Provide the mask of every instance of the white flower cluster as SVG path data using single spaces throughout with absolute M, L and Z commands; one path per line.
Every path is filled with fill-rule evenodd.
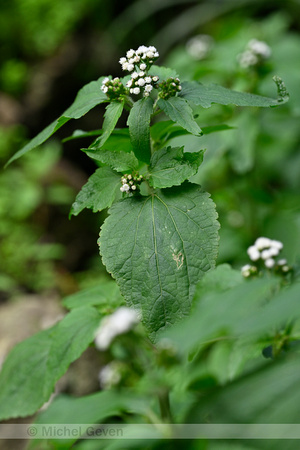
M 121 375 L 121 371 L 122 367 L 120 362 L 116 361 L 112 361 L 112 362 L 103 367 L 100 371 L 98 376 L 99 380 L 100 386 L 103 389 L 109 389 L 114 386 L 115 386 L 120 382 L 122 377 Z
M 130 308 L 126 307 L 119 307 L 114 313 L 109 316 L 106 316 L 102 321 L 95 335 L 95 346 L 100 350 L 107 350 L 114 339 L 118 335 L 126 333 L 132 329 L 139 321 L 136 311 Z
M 150 95 L 150 93 L 155 86 L 156 88 L 156 83 L 158 82 L 159 78 L 156 76 L 151 76 L 147 75 L 144 71 L 136 72 L 136 71 L 131 74 L 131 78 L 126 84 L 127 87 L 130 88 L 130 93 L 136 95 L 140 94 L 141 90 L 142 87 L 144 91 L 143 95 L 146 97 Z
M 102 82 L 101 89 L 111 100 L 117 99 L 121 96 L 126 94 L 126 89 L 119 78 L 117 77 L 111 80 L 107 77 L 105 78 L 104 78 Z
M 143 91 L 143 95 L 146 97 L 150 95 L 150 93 L 155 86 L 159 79 L 157 76 L 149 76 L 147 72 L 150 67 L 159 56 L 159 54 L 154 46 L 145 47 L 144 45 L 135 50 L 130 49 L 126 54 L 126 57 L 122 57 L 119 61 L 122 66 L 122 69 L 131 72 L 131 79 L 127 82 L 126 86 L 130 89 L 130 93 L 137 95 Z
M 208 35 L 197 35 L 188 40 L 186 44 L 186 49 L 189 54 L 193 59 L 197 60 L 201 60 L 205 58 L 213 47 L 214 42 L 212 37 Z
M 141 182 L 142 178 L 142 176 L 134 177 L 130 174 L 126 175 L 124 175 L 121 179 L 122 186 L 120 188 L 121 192 L 123 192 L 127 193 L 136 191 L 137 187 L 136 183 L 137 184 L 139 184 Z
M 149 47 L 142 45 L 136 50 L 131 49 L 126 52 L 126 57 L 121 57 L 119 61 L 122 67 L 122 69 L 131 72 L 135 69 L 136 65 L 141 71 L 148 69 L 153 62 L 159 57 L 159 54 L 154 46 L 149 46 Z
M 248 257 L 254 262 L 263 262 L 264 266 L 269 269 L 273 269 L 280 273 L 285 273 L 290 272 L 292 268 L 287 265 L 287 260 L 283 258 L 276 260 L 276 258 L 279 254 L 283 247 L 282 242 L 264 237 L 259 237 L 254 244 L 247 249 Z M 245 277 L 249 277 L 258 273 L 258 269 L 255 265 L 245 264 L 241 269 L 242 275 Z
M 238 61 L 241 67 L 246 68 L 251 67 L 249 66 L 254 66 L 267 59 L 271 56 L 271 49 L 265 42 L 255 39 L 249 40 L 249 42 L 245 51 L 237 56 Z

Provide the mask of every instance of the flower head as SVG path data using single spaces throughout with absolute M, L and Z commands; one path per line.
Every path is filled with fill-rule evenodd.
M 100 350 L 107 350 L 112 342 L 116 336 L 126 333 L 132 329 L 139 321 L 137 314 L 135 310 L 127 307 L 119 307 L 114 313 L 109 316 L 106 316 L 102 321 L 95 335 L 95 346 Z

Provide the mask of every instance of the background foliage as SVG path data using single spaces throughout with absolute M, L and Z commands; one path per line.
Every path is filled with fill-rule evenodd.
M 220 132 L 202 136 L 202 148 L 207 148 L 197 180 L 211 195 L 217 206 L 221 227 L 218 263 L 231 263 L 237 270 L 248 261 L 246 249 L 259 236 L 267 236 L 284 242 L 284 257 L 297 268 L 299 263 L 300 233 L 299 189 L 300 185 L 299 128 L 300 102 L 299 79 L 300 68 L 299 1 L 265 2 L 145 1 L 125 2 L 83 1 L 15 0 L 1 2 L 0 27 L 1 62 L 0 77 L 0 158 L 3 165 L 15 151 L 67 108 L 82 85 L 105 74 L 121 75 L 117 62 L 127 49 L 143 44 L 156 45 L 161 54 L 160 63 L 176 69 L 182 79 L 217 83 L 232 89 L 274 96 L 273 74 L 283 77 L 290 94 L 290 101 L 280 108 L 260 109 L 215 105 L 208 109 L 199 108 L 198 120 L 201 127 L 220 126 Z M 150 360 L 150 374 L 138 382 L 139 394 L 115 398 L 112 391 L 93 394 L 91 400 L 59 397 L 43 420 L 50 421 L 60 413 L 74 410 L 74 402 L 78 402 L 77 410 L 90 411 L 78 419 L 83 422 L 108 420 L 116 414 L 124 419 L 124 408 L 133 411 L 135 420 L 144 415 L 157 383 L 175 386 L 172 401 L 177 412 L 176 421 L 205 420 L 208 414 L 212 421 L 264 421 L 267 414 L 270 421 L 298 421 L 297 411 L 291 406 L 299 390 L 296 377 L 299 367 L 297 352 L 275 363 L 271 370 L 267 360 L 262 363 L 260 356 L 262 346 L 274 345 L 272 331 L 282 316 L 298 318 L 298 288 L 291 289 L 285 297 L 275 297 L 274 304 L 257 320 L 257 303 L 249 313 L 247 306 L 253 297 L 263 301 L 274 288 L 274 279 L 240 286 L 239 272 L 231 272 L 232 290 L 226 297 L 215 288 L 208 282 L 203 302 L 191 320 L 169 338 L 184 345 L 176 364 L 155 369 L 158 360 Z M 106 277 L 96 246 L 99 227 L 106 214 L 95 216 L 88 211 L 67 222 L 70 204 L 95 167 L 78 149 L 78 141 L 68 141 L 62 146 L 54 139 L 42 149 L 36 150 L 0 173 L 0 289 L 3 302 L 22 292 L 44 292 L 52 289 L 66 295 Z M 272 49 L 271 57 L 261 67 L 245 69 L 239 66 L 237 58 L 252 37 L 265 41 Z M 79 121 L 76 127 L 86 130 L 100 127 L 104 109 L 100 106 Z M 211 36 L 210 45 L 206 53 L 200 57 L 192 53 L 189 39 L 199 34 Z M 199 150 L 194 137 L 172 136 L 172 146 L 186 145 L 189 151 Z M 240 404 L 241 392 L 257 393 L 242 412 Z M 214 328 L 205 328 L 206 335 L 195 336 L 189 333 L 193 327 L 198 329 L 201 324 L 214 323 Z M 232 448 L 276 448 L 274 442 L 261 442 Z M 202 348 L 192 363 L 188 359 L 197 338 Z M 71 120 L 57 136 L 64 138 L 72 133 L 74 125 Z M 221 302 L 228 313 L 226 322 L 215 316 Z M 190 444 L 190 448 L 222 448 L 202 442 Z M 81 351 L 76 349 L 68 355 L 66 365 L 75 359 Z M 290 335 L 291 341 L 298 340 L 297 320 Z M 242 332 L 242 340 L 236 345 L 230 338 Z M 60 374 L 55 374 L 54 379 L 48 380 L 49 392 Z M 93 442 L 82 442 L 77 447 L 92 448 Z M 53 332 L 60 346 L 60 331 L 58 327 Z M 102 412 L 101 405 L 111 404 L 111 410 Z M 128 385 L 136 383 L 136 377 L 130 374 Z M 240 310 L 235 307 L 244 295 Z M 225 330 L 226 339 L 217 342 Z M 284 393 L 286 401 L 277 407 Z M 45 352 L 50 351 L 45 336 Z M 45 399 L 39 395 L 38 401 L 41 405 Z M 264 388 L 271 385 L 275 390 L 268 391 Z M 243 316 L 243 306 L 250 316 Z M 211 345 L 202 343 L 212 339 Z

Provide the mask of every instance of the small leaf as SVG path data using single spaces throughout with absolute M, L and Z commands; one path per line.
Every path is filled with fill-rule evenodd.
M 44 142 L 62 126 L 71 119 L 78 119 L 84 115 L 98 104 L 108 101 L 107 97 L 101 90 L 102 81 L 105 77 L 100 77 L 97 81 L 93 81 L 83 87 L 78 93 L 73 104 L 63 113 L 61 117 L 54 121 L 21 149 L 12 156 L 6 165 L 7 165 L 38 146 Z
M 203 161 L 203 150 L 192 153 L 183 153 L 183 147 L 172 148 L 172 146 L 155 151 L 152 157 L 149 168 L 149 172 L 150 176 L 149 180 L 149 184 L 155 188 L 164 188 L 182 184 L 186 180 L 192 176 L 195 175 L 199 167 Z
M 101 136 L 95 141 L 94 145 L 97 147 L 103 147 L 103 146 L 113 131 L 122 113 L 124 105 L 124 102 L 113 101 L 107 105 L 105 114 L 104 115 L 104 120 L 102 128 L 103 132 Z
M 70 215 L 74 215 L 76 216 L 85 208 L 89 208 L 93 210 L 93 212 L 97 212 L 111 206 L 121 185 L 120 182 L 120 176 L 109 168 L 107 167 L 101 167 L 95 171 L 95 173 L 91 176 L 78 194 L 71 208 Z
M 219 224 L 214 204 L 207 193 L 201 191 L 197 185 L 187 184 L 178 188 L 165 189 L 147 197 L 136 196 L 122 200 L 114 205 L 109 211 L 110 215 L 103 224 L 100 235 L 100 252 L 107 269 L 117 281 L 121 291 L 128 303 L 141 310 L 144 323 L 151 333 L 153 340 L 157 331 L 178 321 L 189 313 L 195 285 L 205 272 L 214 267 L 217 254 Z
M 186 100 L 191 102 L 196 105 L 199 105 L 205 108 L 209 108 L 213 103 L 225 105 L 233 104 L 237 106 L 243 106 L 266 107 L 277 106 L 288 101 L 288 97 L 286 96 L 275 99 L 252 94 L 234 91 L 215 84 L 213 84 L 206 86 L 194 81 L 182 82 L 182 90 L 179 95 Z
M 119 288 L 115 281 L 104 281 L 100 284 L 87 289 L 82 290 L 65 298 L 62 303 L 66 308 L 71 310 L 77 308 L 84 306 L 95 306 L 114 309 L 118 306 L 122 304 L 124 301 L 123 297 L 121 296 Z
M 130 139 L 129 131 L 128 127 L 123 129 L 115 129 L 105 143 L 105 150 L 116 151 L 120 151 L 120 150 L 127 153 L 133 152 L 133 148 Z M 96 150 L 100 150 L 100 146 L 99 148 L 96 143 L 97 139 L 88 147 L 93 151 Z
M 0 420 L 16 417 L 31 415 L 41 407 L 49 398 L 57 381 L 66 371 L 71 362 L 77 359 L 93 340 L 95 331 L 99 324 L 100 316 L 96 309 L 89 307 L 75 309 L 60 322 L 50 329 L 42 331 L 17 345 L 10 353 L 4 363 L 0 376 Z
M 133 153 L 126 153 L 122 151 L 112 151 L 101 149 L 103 150 L 88 150 L 84 149 L 85 153 L 90 157 L 110 167 L 118 172 L 125 172 L 129 170 L 132 171 L 138 169 L 138 161 Z
M 148 163 L 150 162 L 151 153 L 150 142 L 150 119 L 153 112 L 153 100 L 149 97 L 144 97 L 136 102 L 133 106 L 130 112 L 127 123 L 129 127 L 130 137 L 134 152 L 137 158 L 141 161 Z
M 159 78 L 159 82 L 160 82 L 169 78 L 174 78 L 178 77 L 176 70 L 162 66 L 152 65 L 149 71 L 149 75 L 152 76 L 158 76 Z
M 162 99 L 158 100 L 157 104 L 162 111 L 172 120 L 191 133 L 195 135 L 201 135 L 202 131 L 193 117 L 193 112 L 191 108 L 188 104 L 183 98 L 179 97 L 172 97 L 166 100 Z

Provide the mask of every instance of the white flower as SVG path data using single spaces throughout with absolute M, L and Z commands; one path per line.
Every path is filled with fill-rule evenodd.
M 271 49 L 265 42 L 257 40 L 258 39 L 251 39 L 248 44 L 248 48 L 254 53 L 266 59 L 270 57 L 271 55 Z
M 241 67 L 246 68 L 254 65 L 258 63 L 258 59 L 256 55 L 251 51 L 249 50 L 247 50 L 237 56 L 237 58 Z
M 128 70 L 128 63 L 126 60 L 123 64 L 122 62 L 122 70 Z
M 144 92 L 144 97 L 148 97 L 150 95 L 149 92 Z
M 193 59 L 198 60 L 205 58 L 211 49 L 213 45 L 213 39 L 208 35 L 197 35 L 192 38 L 187 42 L 186 47 L 187 51 Z
M 133 80 L 131 78 L 126 84 L 127 87 L 131 87 L 132 85 Z
M 125 63 L 127 60 L 125 57 L 121 57 L 119 61 L 119 62 L 121 65 Z
M 268 238 L 264 237 L 260 237 L 258 238 L 257 238 L 254 244 L 258 250 L 262 250 L 266 248 L 269 248 L 271 244 L 271 240 Z
M 101 89 L 104 93 L 107 93 L 108 91 L 108 87 L 106 86 L 102 86 Z
M 148 48 L 145 46 L 139 46 L 139 47 L 136 52 L 137 54 L 141 54 L 147 52 Z
M 139 78 L 138 77 L 139 75 L 136 71 L 132 73 L 131 76 L 133 79 Z
M 260 253 L 256 247 L 257 246 L 250 246 L 247 250 L 247 252 L 249 256 L 249 258 L 253 261 L 255 261 L 259 259 L 260 257 Z
M 287 260 L 284 258 L 283 258 L 279 260 L 278 259 L 277 263 L 279 266 L 283 266 L 287 264 Z
M 134 185 L 132 185 L 131 188 L 132 190 L 136 190 L 136 186 Z
M 153 76 L 152 80 L 155 82 L 157 82 L 159 79 L 159 77 L 157 76 Z
M 100 387 L 103 389 L 108 389 L 116 385 L 120 382 L 121 378 L 120 369 L 120 365 L 117 361 L 113 361 L 102 368 L 99 373 L 99 379 Z
M 266 249 L 262 251 L 261 254 L 262 259 L 266 260 L 272 257 L 273 255 L 273 253 L 271 249 Z
M 249 277 L 251 273 L 250 271 L 252 267 L 250 264 L 248 264 L 244 265 L 241 269 L 242 275 L 245 277 Z
M 128 64 L 127 69 L 130 73 L 132 70 L 134 70 L 134 65 L 132 64 Z
M 144 78 L 145 82 L 147 83 L 151 83 L 152 80 L 150 76 L 148 76 Z
M 154 53 L 150 51 L 148 51 L 146 55 L 148 58 L 153 58 L 154 57 Z
M 130 188 L 130 187 L 129 185 L 125 183 L 126 184 L 123 184 L 120 188 L 121 192 L 128 192 Z
M 100 350 L 107 350 L 115 337 L 121 334 L 127 333 L 129 331 L 138 323 L 138 318 L 137 313 L 133 309 L 126 307 L 120 307 L 111 315 L 104 318 L 95 334 L 95 346 Z
M 267 268 L 271 268 L 274 267 L 275 263 L 274 259 L 270 258 L 265 260 L 265 265 Z
M 139 68 L 141 69 L 139 70 L 143 70 L 142 71 L 146 69 L 147 67 L 148 66 L 144 63 L 142 63 Z
M 145 74 L 145 72 L 144 71 L 140 71 L 138 74 L 139 77 L 143 77 Z
M 103 85 L 110 81 L 108 77 L 107 77 L 103 79 L 102 84 Z
M 137 88 L 133 88 L 132 91 L 133 94 L 138 95 L 140 92 L 140 88 L 136 87 Z
M 133 57 L 135 55 L 135 51 L 131 49 L 127 51 L 126 55 L 128 59 Z
M 142 78 L 140 78 L 136 83 L 137 85 L 143 87 L 145 84 L 145 80 Z
M 152 46 L 149 46 L 148 49 L 149 51 L 154 53 L 158 51 L 157 50 L 156 47 Z
M 148 84 L 145 86 L 145 92 L 151 93 L 150 92 L 152 91 L 153 87 L 152 85 Z
M 272 240 L 271 242 L 271 246 L 274 248 L 278 248 L 276 249 L 281 250 L 283 247 L 283 243 L 279 241 L 275 240 Z

